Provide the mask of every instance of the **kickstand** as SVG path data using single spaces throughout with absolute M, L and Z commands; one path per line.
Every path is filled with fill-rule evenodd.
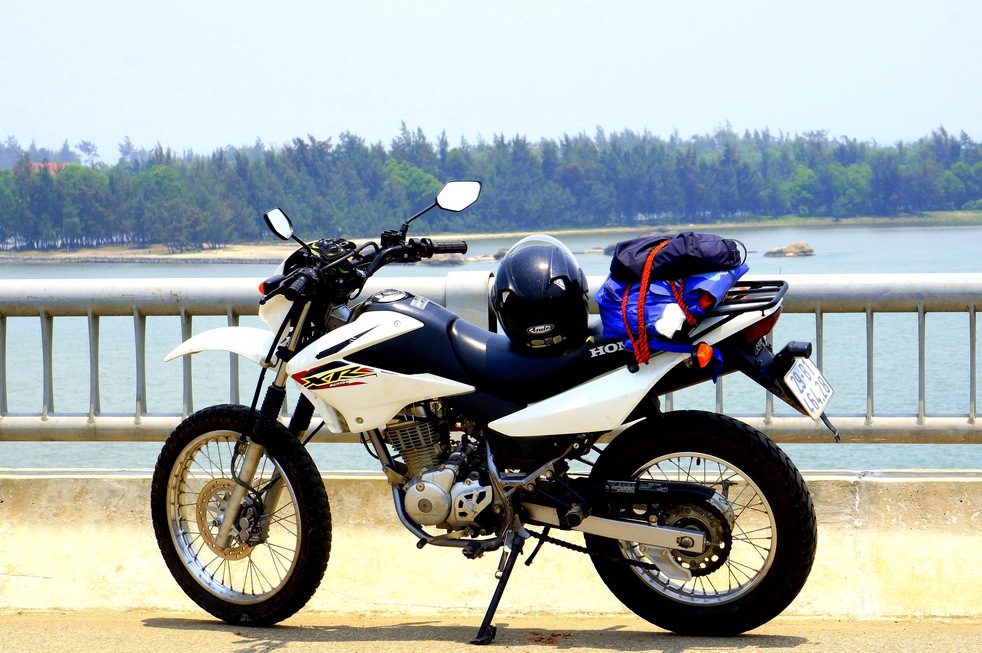
M 506 550 L 503 554 L 502 564 L 497 574 L 498 582 L 482 623 L 476 637 L 470 643 L 476 645 L 487 645 L 494 641 L 497 629 L 491 623 L 505 588 L 518 557 L 522 550 L 525 538 L 518 528 L 512 532 L 510 553 Z

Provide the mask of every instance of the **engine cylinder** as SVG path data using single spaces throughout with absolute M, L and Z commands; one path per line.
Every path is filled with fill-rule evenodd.
M 409 470 L 408 477 L 414 477 L 424 469 L 438 463 L 444 452 L 440 442 L 440 434 L 435 421 L 410 415 L 403 414 L 400 419 L 394 420 L 387 425 L 385 431 L 386 439 L 401 455 Z

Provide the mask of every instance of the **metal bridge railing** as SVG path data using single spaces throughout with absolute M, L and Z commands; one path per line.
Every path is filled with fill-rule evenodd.
M 256 279 L 103 279 L 18 280 L 0 285 L 0 441 L 163 441 L 182 415 L 150 412 L 147 405 L 147 318 L 151 316 L 179 316 L 182 338 L 190 337 L 195 316 L 221 316 L 231 325 L 237 325 L 241 316 L 255 315 L 258 309 Z M 826 322 L 830 314 L 847 313 L 865 316 L 865 333 L 848 334 L 853 338 L 866 338 L 865 359 L 855 361 L 855 374 L 865 374 L 866 411 L 837 414 L 834 400 L 829 414 L 847 442 L 982 443 L 982 431 L 976 423 L 977 370 L 976 312 L 982 299 L 982 274 L 884 275 L 784 275 L 791 286 L 784 303 L 784 313 L 813 315 L 814 335 L 816 361 L 822 368 L 827 354 Z M 917 405 L 899 415 L 879 415 L 875 409 L 874 331 L 878 314 L 915 314 L 917 321 Z M 933 313 L 964 313 L 969 363 L 965 377 L 949 381 L 967 390 L 968 404 L 954 414 L 932 414 L 927 407 L 927 315 Z M 123 316 L 133 319 L 135 381 L 133 413 L 103 413 L 100 377 L 100 327 L 102 318 Z M 400 287 L 439 302 L 473 323 L 487 325 L 492 318 L 487 299 L 490 272 L 455 272 L 442 277 L 411 277 L 372 279 L 363 296 L 385 287 Z M 84 317 L 87 321 L 87 341 L 72 344 L 89 352 L 88 414 L 63 414 L 55 411 L 54 357 L 55 321 L 64 317 Z M 18 352 L 8 351 L 8 318 L 38 318 L 41 337 L 40 412 L 16 415 L 8 411 L 8 369 L 19 362 Z M 826 442 L 830 437 L 823 426 L 803 417 L 775 414 L 773 398 L 768 394 L 760 411 L 739 416 L 780 442 Z M 183 414 L 192 411 L 192 357 L 183 358 Z M 236 355 L 230 355 L 229 401 L 239 403 L 239 369 Z M 716 386 L 715 408 L 722 413 L 727 393 L 725 380 Z M 354 434 L 333 434 L 322 439 L 333 441 L 355 441 Z M 603 277 L 590 277 L 591 288 L 599 288 Z M 673 408 L 674 397 L 665 397 L 665 409 Z

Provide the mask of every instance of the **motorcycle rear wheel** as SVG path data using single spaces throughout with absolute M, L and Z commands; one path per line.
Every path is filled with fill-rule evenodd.
M 591 473 L 591 480 L 626 479 L 691 482 L 713 487 L 724 498 L 731 539 L 715 538 L 719 546 L 694 560 L 682 552 L 652 551 L 635 543 L 588 535 L 584 536 L 599 575 L 616 597 L 637 615 L 662 628 L 684 635 L 729 636 L 752 630 L 775 617 L 789 605 L 802 589 L 814 561 L 817 541 L 817 524 L 813 503 L 800 473 L 780 448 L 759 431 L 726 416 L 698 411 L 677 411 L 640 423 L 618 436 L 601 455 Z M 676 515 L 674 526 L 701 529 L 710 537 L 717 529 L 722 512 L 696 507 L 689 514 L 684 507 L 667 513 Z M 659 571 L 621 563 L 616 558 L 657 564 L 670 554 L 693 572 L 691 580 L 676 580 Z M 642 514 L 647 507 L 635 506 Z
M 299 611 L 313 595 L 324 576 L 331 546 L 331 513 L 323 481 L 305 447 L 285 428 L 278 425 L 276 434 L 269 438 L 252 487 L 262 489 L 278 470 L 283 488 L 276 507 L 262 506 L 270 514 L 266 540 L 253 542 L 234 536 L 228 546 L 220 549 L 215 542 L 225 502 L 235 484 L 230 472 L 235 446 L 250 423 L 248 407 L 227 405 L 206 408 L 188 417 L 171 433 L 158 458 L 151 485 L 151 513 L 157 545 L 170 571 L 184 592 L 207 612 L 228 623 L 259 626 L 277 623 Z M 263 511 L 243 507 L 231 518 L 257 522 Z

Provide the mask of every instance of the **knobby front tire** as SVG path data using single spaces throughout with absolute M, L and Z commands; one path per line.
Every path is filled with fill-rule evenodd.
M 220 549 L 215 542 L 225 503 L 235 484 L 230 471 L 235 445 L 249 426 L 249 409 L 243 406 L 224 405 L 207 408 L 188 417 L 171 433 L 158 458 L 151 485 L 151 513 L 156 540 L 167 567 L 184 592 L 207 612 L 228 623 L 262 626 L 280 622 L 300 610 L 313 595 L 322 580 L 330 554 L 331 538 L 331 514 L 327 495 L 321 478 L 306 448 L 284 427 L 278 424 L 276 433 L 269 437 L 252 487 L 262 490 L 279 471 L 282 487 L 276 507 L 264 506 L 269 515 L 268 539 L 253 544 L 233 536 L 228 546 Z M 258 512 L 244 506 L 232 518 L 258 520 Z
M 685 635 L 729 636 L 754 629 L 780 614 L 801 591 L 814 561 L 817 541 L 816 517 L 812 500 L 800 473 L 783 451 L 763 434 L 745 424 L 722 415 L 697 411 L 676 411 L 646 420 L 622 433 L 604 450 L 591 473 L 591 480 L 634 479 L 699 483 L 716 489 L 723 511 L 684 509 L 666 512 L 674 527 L 695 528 L 710 534 L 718 532 L 719 516 L 731 521 L 730 538 L 718 537 L 719 546 L 694 559 L 681 552 L 653 551 L 636 543 L 588 535 L 584 536 L 601 579 L 622 603 L 638 615 L 661 628 Z M 663 573 L 613 561 L 611 556 L 656 564 L 670 554 L 693 573 L 691 580 L 674 580 Z

